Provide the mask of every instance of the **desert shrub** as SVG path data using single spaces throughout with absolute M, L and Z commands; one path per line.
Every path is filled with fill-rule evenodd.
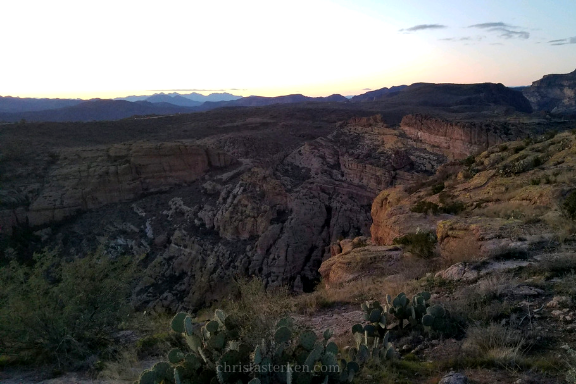
M 543 164 L 543 161 L 541 157 L 537 156 L 533 158 L 532 163 L 532 164 L 534 168 L 538 167 Z
M 545 140 L 549 140 L 554 138 L 558 133 L 558 131 L 553 129 L 545 132 L 544 136 Z
M 434 185 L 433 185 L 431 189 L 432 189 L 432 194 L 437 194 L 443 191 L 445 187 L 444 183 L 439 183 Z
M 419 201 L 414 205 L 410 208 L 411 211 L 416 213 L 420 213 L 429 214 L 427 213 L 437 214 L 441 211 L 439 205 L 432 202 L 422 200 L 420 201 Z
M 526 147 L 522 145 L 518 146 L 514 148 L 514 153 L 516 154 L 524 150 Z
M 462 159 L 462 164 L 469 167 L 475 164 L 475 157 L 473 156 L 468 156 L 468 157 L 463 160 Z
M 414 233 L 408 234 L 398 238 L 394 239 L 393 244 L 404 245 L 406 250 L 421 258 L 429 258 L 433 257 L 437 241 L 436 237 L 433 233 L 429 232 L 422 232 L 418 233 Z
M 535 179 L 531 179 L 531 185 L 536 185 L 534 186 L 540 185 L 540 179 L 538 178 L 533 178 Z
M 494 360 L 504 365 L 513 364 L 522 357 L 524 350 L 525 340 L 519 331 L 497 324 L 492 324 L 487 327 L 470 327 L 467 331 L 467 336 L 463 347 L 466 352 L 472 355 L 486 357 Z
M 0 270 L 0 348 L 24 362 L 56 363 L 62 368 L 79 368 L 88 356 L 105 354 L 112 343 L 112 337 L 129 313 L 128 299 L 132 277 L 132 263 L 127 259 L 121 258 L 111 260 L 100 252 L 68 262 L 61 260 L 55 252 L 47 251 L 34 255 L 34 266 L 19 265 L 15 260 Z
M 448 203 L 447 203 L 442 206 L 441 209 L 442 212 L 447 214 L 451 214 L 455 215 L 465 210 L 465 204 L 459 201 L 453 201 Z
M 503 144 L 499 146 L 499 150 L 502 151 L 507 151 L 508 149 L 508 145 L 504 144 Z
M 576 190 L 574 190 L 567 196 L 563 203 L 562 207 L 567 216 L 574 220 L 575 218 L 576 220 Z
M 291 304 L 291 299 L 289 291 L 286 287 L 279 287 L 266 289 L 264 282 L 258 278 L 251 279 L 241 278 L 236 280 L 234 289 L 235 293 L 231 300 L 227 300 L 223 302 L 223 308 L 226 312 L 235 316 L 240 324 L 241 334 L 242 340 L 247 341 L 260 339 L 269 336 L 274 330 L 276 322 L 292 311 Z

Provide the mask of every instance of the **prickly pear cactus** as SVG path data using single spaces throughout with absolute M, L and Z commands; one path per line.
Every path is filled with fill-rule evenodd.
M 434 305 L 426 308 L 426 314 L 422 318 L 422 324 L 424 327 L 424 329 L 430 333 L 437 332 L 435 333 L 450 334 L 455 332 L 455 326 L 451 320 L 449 312 L 440 305 Z
M 238 337 L 237 321 L 232 317 L 228 317 L 223 310 L 216 310 L 213 319 L 205 324 L 198 323 L 189 315 L 185 313 L 179 313 L 172 319 L 171 326 L 172 330 L 183 335 L 190 351 L 186 352 L 178 349 L 171 350 L 168 355 L 168 361 L 157 363 L 153 368 L 142 373 L 137 383 L 142 384 L 180 384 L 196 382 L 211 383 L 217 381 L 222 384 L 227 383 L 248 382 L 251 378 L 248 373 L 237 370 L 230 372 L 223 368 L 250 364 L 250 348 L 239 342 Z

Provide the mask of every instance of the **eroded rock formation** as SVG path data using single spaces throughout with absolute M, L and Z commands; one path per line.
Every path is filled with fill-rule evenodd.
M 528 99 L 535 110 L 544 111 L 561 114 L 572 114 L 576 113 L 576 70 L 568 74 L 554 74 L 546 75 L 541 79 L 532 83 L 530 87 L 523 90 L 524 96 Z

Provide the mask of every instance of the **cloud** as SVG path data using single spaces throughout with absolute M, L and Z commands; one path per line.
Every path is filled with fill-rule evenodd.
M 513 31 L 509 29 L 505 28 L 492 28 L 487 31 L 494 32 L 500 32 L 499 37 L 506 39 L 518 38 L 521 39 L 527 39 L 530 37 L 530 33 L 525 31 Z
M 420 24 L 422 25 L 418 25 L 405 29 L 401 29 L 398 31 L 413 32 L 422 30 L 439 29 L 447 28 L 447 26 L 439 24 Z
M 471 25 L 467 28 L 479 28 L 483 29 L 496 28 L 518 28 L 515 26 L 513 26 L 503 22 L 486 22 L 488 23 L 484 23 Z
M 365 88 L 361 90 L 365 91 L 370 91 L 373 89 L 369 88 Z
M 526 39 L 530 38 L 530 33 L 517 26 L 511 25 L 507 23 L 501 22 L 488 22 L 484 23 L 476 24 L 468 26 L 468 28 L 473 28 L 482 29 L 491 32 L 498 33 L 498 37 L 505 39 L 511 39 L 515 38 L 522 39 Z
M 449 41 L 453 42 L 464 41 L 481 41 L 486 36 L 474 36 L 476 37 L 469 36 L 465 36 L 463 37 L 456 37 L 442 38 L 438 40 L 443 41 Z
M 574 37 L 567 38 L 561 39 L 557 39 L 548 41 L 549 44 L 555 46 L 565 45 L 572 44 L 576 44 L 576 36 Z

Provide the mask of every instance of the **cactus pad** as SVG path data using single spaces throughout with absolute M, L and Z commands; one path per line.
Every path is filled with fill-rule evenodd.
M 277 343 L 285 343 L 289 342 L 292 336 L 292 332 L 291 331 L 288 327 L 285 326 L 278 328 L 275 334 L 274 338 Z
M 176 314 L 172 320 L 171 322 L 171 326 L 172 330 L 178 333 L 183 333 L 184 331 L 184 323 L 183 325 L 184 319 L 188 316 L 185 312 L 181 312 L 177 314 Z
M 317 339 L 317 336 L 313 331 L 307 330 L 300 335 L 300 345 L 306 349 L 306 350 L 311 351 L 314 347 L 314 345 Z

